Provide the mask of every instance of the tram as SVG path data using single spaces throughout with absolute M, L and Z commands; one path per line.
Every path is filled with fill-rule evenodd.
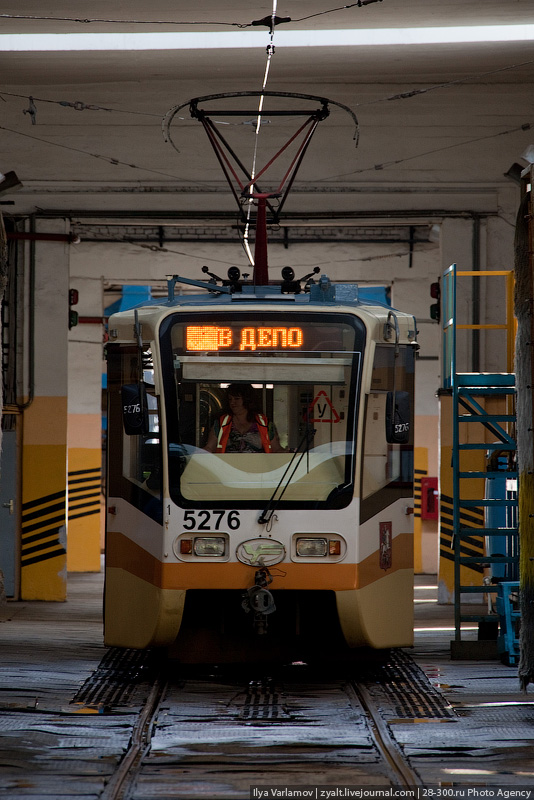
M 362 648 L 385 649 L 413 644 L 413 413 L 416 326 L 414 316 L 363 298 L 356 284 L 335 284 L 317 271 L 297 281 L 291 268 L 284 268 L 281 280 L 256 285 L 233 267 L 227 279 L 191 280 L 173 276 L 168 282 L 168 297 L 110 316 L 108 352 L 108 453 L 104 633 L 106 645 L 128 648 L 164 647 L 183 662 L 211 662 L 278 657 L 304 660 Z M 232 418 L 228 391 L 254 398 L 256 428 L 262 434 L 255 449 L 228 447 L 226 425 Z M 195 286 L 192 293 L 178 293 L 178 285 Z

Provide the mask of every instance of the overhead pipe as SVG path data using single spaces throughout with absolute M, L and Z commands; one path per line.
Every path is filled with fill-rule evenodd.
M 36 217 L 33 213 L 30 217 L 30 232 L 26 232 L 29 242 L 29 265 L 28 304 L 28 356 L 27 361 L 28 365 L 27 386 L 25 384 L 23 375 L 21 379 L 21 390 L 23 397 L 27 387 L 27 398 L 25 402 L 17 402 L 18 411 L 24 411 L 32 405 L 35 397 L 35 317 L 36 267 L 35 236 Z M 8 233 L 9 239 L 12 233 Z
M 7 239 L 16 240 L 36 241 L 65 242 L 71 244 L 76 244 L 81 242 L 79 235 L 72 233 L 67 234 L 51 233 L 25 232 L 7 232 Z

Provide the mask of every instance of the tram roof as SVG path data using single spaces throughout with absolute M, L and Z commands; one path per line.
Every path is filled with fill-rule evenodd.
M 395 327 L 398 331 L 398 341 L 402 343 L 414 343 L 416 339 L 416 323 L 413 315 L 393 308 L 389 305 L 367 299 L 359 301 L 357 284 L 331 284 L 326 291 L 317 284 L 310 286 L 310 291 L 296 294 L 282 293 L 280 286 L 251 286 L 240 292 L 218 292 L 218 286 L 201 294 L 181 294 L 166 300 L 158 299 L 137 305 L 133 308 L 112 314 L 109 319 L 110 341 L 134 341 L 133 321 L 136 312 L 143 329 L 143 339 L 155 338 L 161 321 L 170 314 L 188 309 L 210 313 L 220 310 L 229 315 L 253 310 L 257 312 L 285 311 L 291 314 L 302 312 L 348 313 L 363 319 L 372 338 L 395 341 Z

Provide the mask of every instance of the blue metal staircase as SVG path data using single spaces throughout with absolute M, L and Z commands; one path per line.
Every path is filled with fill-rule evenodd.
M 458 271 L 454 264 L 443 274 L 443 343 L 444 387 L 452 393 L 452 460 L 455 638 L 451 645 L 453 657 L 476 657 L 477 650 L 472 641 L 462 642 L 462 623 L 478 623 L 481 644 L 490 638 L 497 639 L 498 623 L 502 623 L 499 647 L 510 663 L 514 663 L 516 642 L 513 635 L 502 630 L 515 612 L 508 606 L 511 592 L 499 590 L 499 584 L 518 580 L 517 480 L 515 428 L 515 376 L 512 371 L 514 327 L 512 308 L 513 275 L 511 271 Z M 505 325 L 459 325 L 456 314 L 457 279 L 461 277 L 478 277 L 505 276 L 507 286 L 507 321 Z M 458 373 L 456 356 L 456 333 L 460 328 L 474 330 L 494 328 L 505 329 L 507 336 L 507 371 L 500 373 Z M 483 511 L 483 527 L 466 526 L 465 520 L 467 515 Z M 473 608 L 474 595 L 479 595 L 482 603 L 487 597 L 487 614 Z M 464 610 L 470 603 L 471 612 Z M 498 609 L 494 598 L 499 597 Z
M 520 652 L 519 645 L 519 627 L 520 621 L 519 598 L 519 581 L 503 581 L 498 586 L 498 592 L 496 600 L 496 609 L 499 616 L 500 627 L 498 639 L 498 650 L 504 660 L 510 665 L 518 664 Z

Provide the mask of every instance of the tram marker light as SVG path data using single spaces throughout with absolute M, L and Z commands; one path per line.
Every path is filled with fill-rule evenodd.
M 329 540 L 329 555 L 337 556 L 341 555 L 341 540 Z
M 192 554 L 193 550 L 193 544 L 192 539 L 180 539 L 180 554 L 188 555 Z

